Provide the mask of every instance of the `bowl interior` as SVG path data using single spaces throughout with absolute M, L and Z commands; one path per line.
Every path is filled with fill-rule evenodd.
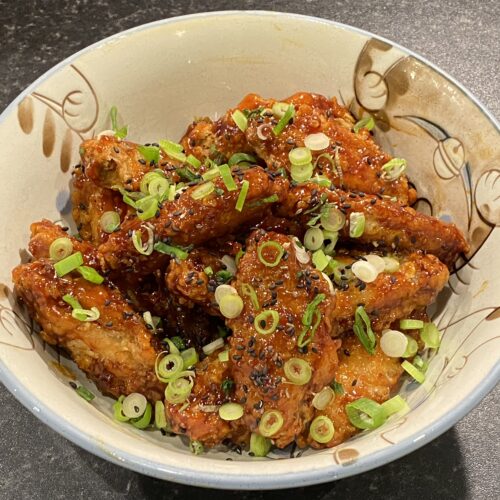
M 93 452 L 144 473 L 187 483 L 232 488 L 269 488 L 325 481 L 366 470 L 408 452 L 452 425 L 492 387 L 498 375 L 498 357 L 500 313 L 500 267 L 495 249 L 500 245 L 500 149 L 498 128 L 491 117 L 459 86 L 430 65 L 400 48 L 362 32 L 327 21 L 277 13 L 240 12 L 190 16 L 156 23 L 123 33 L 83 51 L 44 75 L 4 112 L 0 121 L 2 183 L 1 187 L 2 265 L 0 269 L 0 368 L 3 381 L 27 407 L 58 431 Z M 78 162 L 78 143 L 109 127 L 108 113 L 111 106 L 118 105 L 120 121 L 129 124 L 129 137 L 141 143 L 164 138 L 178 139 L 194 116 L 216 116 L 250 92 L 280 98 L 302 90 L 336 96 L 356 114 L 363 108 L 377 118 L 376 138 L 392 155 L 408 159 L 410 177 L 419 191 L 418 209 L 456 223 L 469 237 L 473 250 L 461 260 L 433 310 L 434 319 L 444 333 L 442 346 L 432 359 L 425 385 L 405 382 L 401 390 L 413 410 L 405 416 L 393 418 L 376 431 L 358 436 L 332 450 L 305 451 L 299 459 L 291 460 L 290 450 L 273 453 L 273 473 L 269 474 L 269 462 L 219 449 L 197 458 L 191 455 L 180 438 L 163 437 L 157 432 L 142 432 L 111 420 L 111 399 L 99 396 L 90 405 L 76 395 L 67 382 L 74 376 L 97 395 L 98 391 L 67 358 L 39 340 L 35 327 L 13 298 L 10 270 L 26 257 L 30 223 L 41 218 L 70 221 L 70 166 Z

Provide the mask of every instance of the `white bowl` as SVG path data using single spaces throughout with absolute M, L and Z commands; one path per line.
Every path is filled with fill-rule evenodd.
M 188 484 L 233 489 L 259 489 L 289 487 L 324 482 L 365 471 L 405 455 L 448 429 L 479 402 L 499 379 L 500 315 L 500 266 L 497 252 L 500 245 L 500 149 L 498 124 L 473 96 L 454 80 L 417 55 L 374 35 L 329 21 L 295 15 L 256 11 L 202 14 L 165 20 L 126 31 L 88 48 L 57 65 L 22 93 L 0 116 L 2 249 L 0 319 L 0 376 L 5 385 L 34 414 L 58 432 L 89 451 L 111 461 L 152 476 Z M 13 299 L 10 271 L 25 255 L 30 223 L 41 218 L 69 219 L 69 166 L 78 162 L 78 142 L 108 127 L 108 110 L 115 103 L 125 123 L 130 124 L 130 136 L 138 141 L 179 137 L 192 117 L 221 113 L 250 91 L 267 96 L 284 97 L 301 89 L 339 97 L 356 113 L 362 106 L 377 117 L 377 139 L 395 156 L 409 159 L 409 175 L 420 192 L 419 208 L 456 223 L 471 239 L 472 251 L 460 265 L 434 309 L 434 319 L 444 332 L 442 346 L 432 360 L 424 387 L 406 382 L 401 390 L 413 410 L 405 416 L 393 419 L 375 431 L 361 434 L 335 448 L 319 451 L 308 450 L 299 458 L 291 458 L 284 452 L 272 454 L 273 462 L 215 449 L 201 456 L 192 456 L 180 439 L 137 430 L 111 420 L 111 399 L 99 396 L 90 405 L 74 393 L 58 363 L 70 369 L 87 388 L 98 391 L 73 364 L 42 342 Z

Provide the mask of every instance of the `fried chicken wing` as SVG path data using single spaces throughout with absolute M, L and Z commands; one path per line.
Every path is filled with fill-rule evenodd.
M 368 398 L 380 403 L 387 400 L 396 386 L 403 371 L 398 358 L 392 358 L 385 355 L 377 345 L 375 353 L 371 356 L 359 342 L 355 336 L 352 335 L 343 340 L 342 347 L 339 351 L 339 362 L 335 374 L 335 381 L 341 385 L 341 390 L 324 410 L 315 410 L 315 417 L 319 415 L 325 415 L 330 418 L 334 425 L 335 431 L 334 438 L 322 446 L 307 435 L 306 442 L 300 441 L 301 446 L 308 444 L 315 448 L 332 447 L 344 441 L 359 431 L 350 422 L 345 411 L 345 405 L 362 397 Z
M 131 238 L 132 231 L 141 231 L 143 241 L 147 241 L 147 227 L 153 227 L 156 240 L 166 241 L 174 245 L 201 245 L 209 240 L 232 232 L 246 224 L 250 224 L 257 221 L 270 211 L 271 203 L 261 203 L 264 199 L 276 194 L 278 199 L 283 199 L 287 184 L 281 177 L 275 178 L 259 167 L 244 170 L 234 177 L 238 189 L 229 192 L 220 178 L 213 181 L 216 189 L 222 194 L 214 192 L 201 199 L 195 199 L 191 196 L 199 186 L 192 187 L 183 192 L 177 200 L 170 202 L 165 202 L 157 217 L 144 222 L 137 219 L 131 219 L 123 223 L 121 229 L 113 234 L 99 249 L 106 265 L 113 269 L 132 269 L 138 273 L 146 274 L 158 267 L 157 260 L 166 257 L 156 252 L 152 255 L 141 255 L 135 248 Z M 248 190 L 243 211 L 236 210 L 236 203 L 244 180 L 248 182 Z
M 99 285 L 93 284 L 82 278 L 65 277 L 61 278 L 56 277 L 53 264 L 44 258 L 34 262 L 16 267 L 13 271 L 13 281 L 18 295 L 27 306 L 32 316 L 42 328 L 41 337 L 50 344 L 60 346 L 68 352 L 76 363 L 98 387 L 104 393 L 116 397 L 134 392 L 140 392 L 152 401 L 163 398 L 163 385 L 156 378 L 154 367 L 156 355 L 153 338 L 142 320 L 124 300 L 119 292 L 105 284 Z M 81 321 L 72 317 L 72 307 L 63 300 L 64 295 L 72 295 L 86 310 L 96 306 L 101 316 L 95 321 Z
M 239 262 L 235 286 L 244 300 L 244 310 L 237 318 L 226 321 L 233 332 L 230 341 L 230 357 L 231 371 L 236 384 L 235 401 L 241 403 L 245 409 L 243 424 L 253 432 L 258 432 L 259 421 L 267 410 L 278 410 L 283 418 L 283 425 L 272 437 L 275 444 L 281 448 L 294 441 L 303 431 L 313 413 L 311 402 L 313 394 L 331 382 L 334 376 L 337 363 L 337 350 L 341 342 L 331 338 L 332 326 L 331 320 L 334 304 L 334 298 L 324 277 L 310 265 L 299 264 L 291 238 L 279 234 L 256 231 L 248 238 L 246 252 Z M 303 385 L 296 385 L 287 380 L 283 366 L 293 358 L 305 362 L 311 368 L 311 378 Z M 274 311 L 279 315 L 276 329 L 270 334 L 259 334 L 254 324 L 255 316 L 264 311 Z M 276 258 L 275 244 L 280 244 L 285 252 L 277 265 L 271 268 L 260 261 L 259 253 L 270 263 Z M 259 309 L 242 290 L 244 285 L 252 285 L 259 303 Z M 314 318 L 315 331 L 303 324 L 304 315 L 308 309 Z M 299 348 L 298 342 L 305 339 L 304 334 L 311 337 L 310 343 Z M 261 327 L 269 328 L 269 318 Z M 318 302 L 313 314 L 314 300 Z
M 387 249 L 391 251 L 412 251 L 416 249 L 435 255 L 444 263 L 451 265 L 461 253 L 467 253 L 469 246 L 463 235 L 455 225 L 418 212 L 411 208 L 371 195 L 361 195 L 325 188 L 313 183 L 305 183 L 290 189 L 286 198 L 278 207 L 278 215 L 299 219 L 305 228 L 307 222 L 326 202 L 338 207 L 346 216 L 346 224 L 341 232 L 341 238 L 352 243 L 370 244 L 380 249 Z M 350 215 L 355 212 L 364 214 L 365 220 L 364 230 L 361 236 L 355 239 L 349 237 L 349 223 Z

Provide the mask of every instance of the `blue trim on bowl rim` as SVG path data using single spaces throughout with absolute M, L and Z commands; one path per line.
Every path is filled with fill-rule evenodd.
M 485 376 L 480 385 L 463 399 L 462 403 L 458 405 L 443 418 L 426 429 L 424 433 L 417 433 L 398 443 L 366 456 L 347 466 L 338 465 L 332 460 L 332 466 L 318 468 L 313 466 L 304 471 L 275 475 L 269 474 L 269 461 L 254 462 L 253 465 L 262 464 L 262 475 L 244 476 L 241 471 L 216 474 L 212 472 L 201 471 L 194 467 L 190 469 L 174 466 L 166 468 L 153 461 L 143 459 L 114 447 L 107 445 L 105 449 L 86 434 L 75 429 L 65 419 L 53 412 L 21 383 L 5 366 L 0 358 L 0 379 L 11 393 L 29 410 L 51 428 L 85 450 L 113 463 L 147 475 L 184 484 L 223 489 L 259 490 L 295 487 L 323 483 L 364 472 L 393 461 L 421 447 L 445 432 L 474 408 L 495 386 L 500 379 L 500 363 L 497 362 L 493 369 Z M 230 16 L 279 17 L 284 16 L 332 26 L 385 42 L 429 66 L 447 79 L 465 94 L 486 116 L 500 132 L 500 126 L 496 119 L 474 95 L 452 77 L 424 58 L 398 44 L 387 39 L 364 30 L 330 20 L 309 16 L 284 12 L 231 10 L 192 14 L 164 19 L 141 25 L 108 37 L 77 52 L 51 68 L 31 84 L 8 105 L 0 116 L 1 124 L 23 99 L 42 83 L 62 68 L 70 64 L 82 55 L 117 39 L 159 26 L 204 17 Z M 219 466 L 232 465 L 236 462 L 217 461 Z M 194 457 L 190 460 L 195 463 L 201 459 L 206 466 L 206 458 Z

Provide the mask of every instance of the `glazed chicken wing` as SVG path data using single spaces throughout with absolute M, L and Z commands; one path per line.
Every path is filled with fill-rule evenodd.
M 150 333 L 142 320 L 124 300 L 119 292 L 105 284 L 99 285 L 93 284 L 80 277 L 57 278 L 52 263 L 46 259 L 41 259 L 34 262 L 16 267 L 13 271 L 13 281 L 18 295 L 27 306 L 32 316 L 42 328 L 41 337 L 50 344 L 59 346 L 65 349 L 76 363 L 98 387 L 102 392 L 117 397 L 134 392 L 140 392 L 152 401 L 162 398 L 163 386 L 156 377 L 154 366 L 157 353 Z M 72 317 L 72 307 L 62 299 L 65 295 L 70 295 L 79 302 L 82 308 L 89 309 L 94 306 L 99 312 L 99 318 L 94 321 L 81 321 Z
M 243 298 L 244 304 L 243 312 L 236 318 L 226 321 L 234 334 L 230 337 L 230 361 L 233 378 L 236 384 L 235 400 L 246 408 L 242 423 L 253 432 L 259 432 L 259 423 L 269 410 L 279 411 L 283 419 L 283 424 L 272 436 L 274 443 L 281 448 L 291 443 L 303 432 L 313 413 L 311 402 L 314 392 L 318 392 L 333 379 L 337 363 L 337 350 L 341 342 L 331 338 L 332 326 L 331 320 L 334 304 L 334 298 L 324 277 L 310 265 L 299 264 L 291 238 L 280 234 L 256 231 L 249 237 L 245 254 L 239 262 L 235 287 Z M 268 334 L 259 333 L 254 323 L 256 316 L 265 311 L 274 311 L 277 319 L 276 329 Z M 301 386 L 288 381 L 285 368 L 291 366 L 291 372 L 312 370 L 310 379 L 305 378 Z M 253 286 L 259 307 L 243 290 L 246 285 Z M 260 319 L 259 327 L 265 331 L 272 323 L 272 317 L 268 315 L 267 319 Z M 275 246 L 280 245 L 284 252 L 280 260 Z M 304 326 L 304 318 L 309 315 L 310 326 Z M 263 263 L 262 259 L 268 263 L 279 260 L 274 266 Z

